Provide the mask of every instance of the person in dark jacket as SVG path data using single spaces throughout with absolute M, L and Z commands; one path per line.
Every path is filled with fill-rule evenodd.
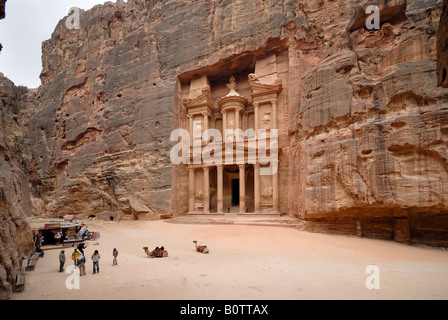
M 84 252 L 83 250 L 87 248 L 87 247 L 84 242 L 82 243 L 80 243 L 77 247 L 77 248 L 82 255 L 84 256 Z
M 118 251 L 115 247 L 113 250 L 113 258 L 114 256 L 113 261 L 113 265 L 117 265 L 118 264 L 117 261 Z
M 66 251 L 62 250 L 59 255 L 59 259 L 60 265 L 59 272 L 63 272 L 64 270 L 64 265 L 66 261 L 65 252 Z

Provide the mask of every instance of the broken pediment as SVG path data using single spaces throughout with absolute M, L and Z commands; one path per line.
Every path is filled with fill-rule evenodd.
M 263 83 L 259 80 L 255 74 L 249 74 L 248 79 L 249 79 L 249 83 L 251 90 L 251 95 L 254 99 L 254 101 L 256 97 L 265 96 L 274 94 L 277 95 L 282 89 L 282 83 L 280 79 L 276 79 L 275 83 L 269 84 Z
M 185 106 L 190 114 L 193 113 L 199 112 L 208 111 L 212 114 L 213 114 L 213 103 L 211 95 L 210 87 L 205 85 L 202 89 L 202 93 L 193 99 L 184 99 L 183 102 Z

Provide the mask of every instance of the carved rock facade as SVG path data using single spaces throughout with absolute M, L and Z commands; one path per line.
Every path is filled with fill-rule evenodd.
M 265 181 L 257 196 L 255 166 L 249 166 L 244 172 L 250 182 L 245 185 L 245 212 L 274 205 L 274 198 L 278 193 L 278 211 L 307 220 L 307 230 L 322 230 L 410 242 L 446 243 L 447 135 L 447 90 L 438 86 L 436 52 L 438 22 L 442 13 L 442 1 L 375 1 L 382 16 L 380 30 L 366 30 L 365 2 L 353 0 L 331 1 L 176 1 L 166 2 L 131 0 L 126 3 L 106 4 L 81 13 L 81 29 L 67 30 L 64 18 L 43 47 L 42 86 L 38 95 L 37 113 L 29 123 L 33 185 L 47 203 L 53 215 L 73 214 L 111 216 L 122 219 L 155 218 L 168 212 L 178 216 L 190 212 L 218 212 L 233 202 L 220 188 L 220 169 L 190 168 L 172 165 L 169 158 L 171 147 L 170 132 L 177 128 L 202 131 L 205 127 L 239 126 L 243 128 L 269 126 L 276 121 L 279 131 L 279 187 Z M 282 84 L 277 94 L 275 117 L 272 109 L 261 112 L 255 122 L 257 100 L 251 74 L 267 85 Z M 248 100 L 237 114 L 235 107 L 225 120 L 219 100 L 229 93 L 229 80 L 233 74 L 236 79 L 239 94 Z M 209 107 L 196 114 L 201 102 L 193 100 L 204 94 Z M 240 177 L 242 168 L 232 167 L 226 174 Z M 190 126 L 189 117 L 203 122 L 196 128 Z M 260 108 L 273 105 L 262 102 Z M 206 171 L 210 180 L 203 179 Z

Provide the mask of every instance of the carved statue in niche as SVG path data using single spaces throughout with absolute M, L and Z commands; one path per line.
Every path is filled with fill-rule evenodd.
M 271 118 L 270 113 L 265 113 L 262 119 L 261 118 L 262 128 L 265 129 L 270 129 L 270 122 Z
M 264 198 L 271 198 L 273 193 L 273 191 L 272 187 L 268 186 L 264 189 L 264 190 L 262 194 Z
M 202 122 L 199 121 L 195 121 L 194 124 L 194 137 L 199 139 L 200 137 L 201 139 L 202 133 Z
M 195 191 L 195 199 L 199 201 L 202 201 L 204 198 L 203 192 L 202 191 L 198 189 L 198 190 Z
M 254 117 L 248 117 L 248 128 L 253 129 L 255 129 L 255 123 L 254 125 L 255 120 L 254 122 Z
M 215 185 L 211 185 L 209 191 L 210 196 L 214 195 L 216 191 L 216 187 Z

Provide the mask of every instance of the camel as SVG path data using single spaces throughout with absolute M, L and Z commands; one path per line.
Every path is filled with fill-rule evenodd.
M 196 239 L 195 241 L 194 239 L 193 243 L 195 244 L 196 250 L 198 252 L 202 253 L 207 254 L 209 253 L 209 249 L 208 249 L 206 244 L 202 243 L 201 243 L 198 247 Z
M 149 251 L 148 247 L 143 247 L 143 249 L 147 255 L 149 257 L 153 258 L 168 257 L 168 252 L 161 247 L 161 248 L 158 247 L 152 251 Z

